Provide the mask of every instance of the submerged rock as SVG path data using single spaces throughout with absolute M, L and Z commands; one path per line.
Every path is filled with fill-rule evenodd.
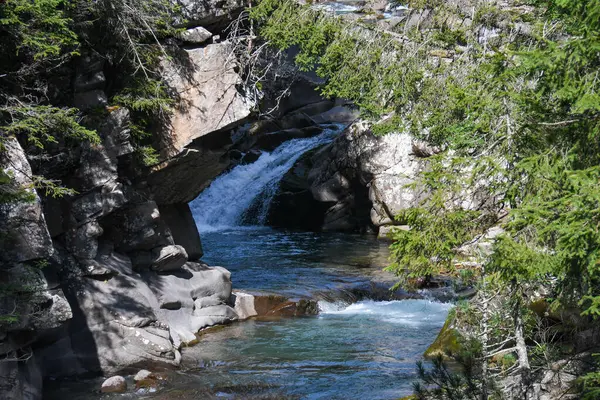
M 153 373 L 147 370 L 143 369 L 139 371 L 138 371 L 134 377 L 134 381 L 136 382 L 148 379 L 152 379 Z
M 101 388 L 101 393 L 121 393 L 127 391 L 127 384 L 125 378 L 121 376 L 113 376 L 103 381 Z
M 235 311 L 237 312 L 240 319 L 244 319 L 255 316 L 262 317 L 286 317 L 310 315 L 315 315 L 319 312 L 317 300 L 307 299 L 290 299 L 284 296 L 273 294 L 251 294 L 240 292 L 236 292 L 232 294 L 230 302 L 234 302 Z

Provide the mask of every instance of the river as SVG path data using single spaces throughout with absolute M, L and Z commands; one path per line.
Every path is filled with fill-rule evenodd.
M 412 393 L 412 384 L 416 378 L 415 364 L 437 335 L 451 306 L 426 299 L 382 300 L 394 278 L 382 270 L 388 262 L 388 244 L 371 236 L 335 233 L 321 233 L 275 230 L 264 225 L 268 207 L 282 177 L 304 152 L 332 141 L 342 127 L 338 124 L 316 137 L 287 141 L 271 153 L 263 153 L 255 163 L 238 166 L 219 177 L 190 205 L 200 232 L 205 254 L 202 260 L 209 264 L 223 266 L 232 272 L 233 289 L 319 299 L 320 315 L 307 317 L 247 320 L 209 331 L 202 335 L 198 344 L 182 350 L 182 369 L 167 373 L 167 383 L 156 394 L 143 389 L 137 394 L 110 395 L 90 394 L 88 382 L 74 383 L 48 395 L 57 399 L 68 390 L 70 400 L 93 398 L 222 399 L 395 399 Z

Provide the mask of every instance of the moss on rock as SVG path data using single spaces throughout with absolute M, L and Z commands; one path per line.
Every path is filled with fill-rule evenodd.
M 424 353 L 424 357 L 429 358 L 434 358 L 440 356 L 446 359 L 452 359 L 454 354 L 458 354 L 462 348 L 462 336 L 454 326 L 454 316 L 449 315 L 444 325 L 435 340 Z

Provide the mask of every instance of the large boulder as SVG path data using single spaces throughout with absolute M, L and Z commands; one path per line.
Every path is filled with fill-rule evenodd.
M 119 274 L 106 281 L 84 278 L 72 281 L 65 290 L 74 312 L 74 317 L 69 327 L 69 335 L 41 351 L 47 374 L 59 376 L 92 372 L 116 373 L 138 366 L 151 364 L 178 365 L 179 353 L 170 340 L 168 328 L 159 323 L 155 310 L 158 308 L 155 297 L 144 282 L 134 276 L 130 276 Z
M 238 85 L 243 83 L 237 71 L 237 62 L 233 54 L 233 49 L 231 44 L 227 42 L 209 45 L 203 48 L 187 50 L 183 50 L 173 61 L 163 61 L 162 66 L 164 79 L 178 98 L 176 109 L 170 121 L 171 129 L 162 139 L 161 150 L 162 155 L 167 157 L 176 155 L 196 139 L 211 132 L 222 130 L 241 124 L 250 114 L 253 104 L 238 91 Z
M 52 343 L 37 351 L 45 375 L 59 377 L 96 373 L 110 374 L 125 373 L 135 373 L 140 367 L 149 368 L 176 367 L 180 361 L 179 347 L 184 343 L 194 343 L 199 329 L 237 319 L 237 313 L 226 304 L 231 295 L 230 273 L 224 269 L 189 262 L 175 270 L 157 272 L 146 270 L 140 273 L 134 272 L 128 257 L 117 253 L 101 254 L 96 260 L 99 265 L 114 273 L 100 278 L 79 273 L 70 274 L 70 278 L 61 282 L 74 313 L 68 328 Z M 65 259 L 62 265 L 70 263 Z
M 177 347 L 182 343 L 189 344 L 196 342 L 196 333 L 203 328 L 237 319 L 237 315 L 233 309 L 227 305 L 231 292 L 231 285 L 230 274 L 227 270 L 217 267 L 208 267 L 204 265 L 189 262 L 180 270 L 165 274 L 147 273 L 143 275 L 145 281 L 154 294 L 162 317 L 170 328 L 171 338 Z
M 201 1 L 195 0 L 171 0 L 180 10 L 185 22 L 181 24 L 188 27 L 202 26 L 207 28 L 213 32 L 219 32 L 226 28 L 247 6 L 250 3 L 246 0 L 205 0 Z
M 203 43 L 212 37 L 212 33 L 203 27 L 200 26 L 195 28 L 189 29 L 181 33 L 180 38 L 185 42 L 196 44 L 200 44 Z

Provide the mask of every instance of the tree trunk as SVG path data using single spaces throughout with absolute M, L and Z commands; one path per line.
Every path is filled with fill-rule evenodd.
M 528 357 L 527 347 L 525 342 L 522 316 L 521 311 L 521 299 L 516 300 L 513 312 L 515 331 L 516 350 L 518 359 L 520 376 L 520 388 L 522 399 L 526 399 L 530 381 L 530 374 L 531 370 Z

